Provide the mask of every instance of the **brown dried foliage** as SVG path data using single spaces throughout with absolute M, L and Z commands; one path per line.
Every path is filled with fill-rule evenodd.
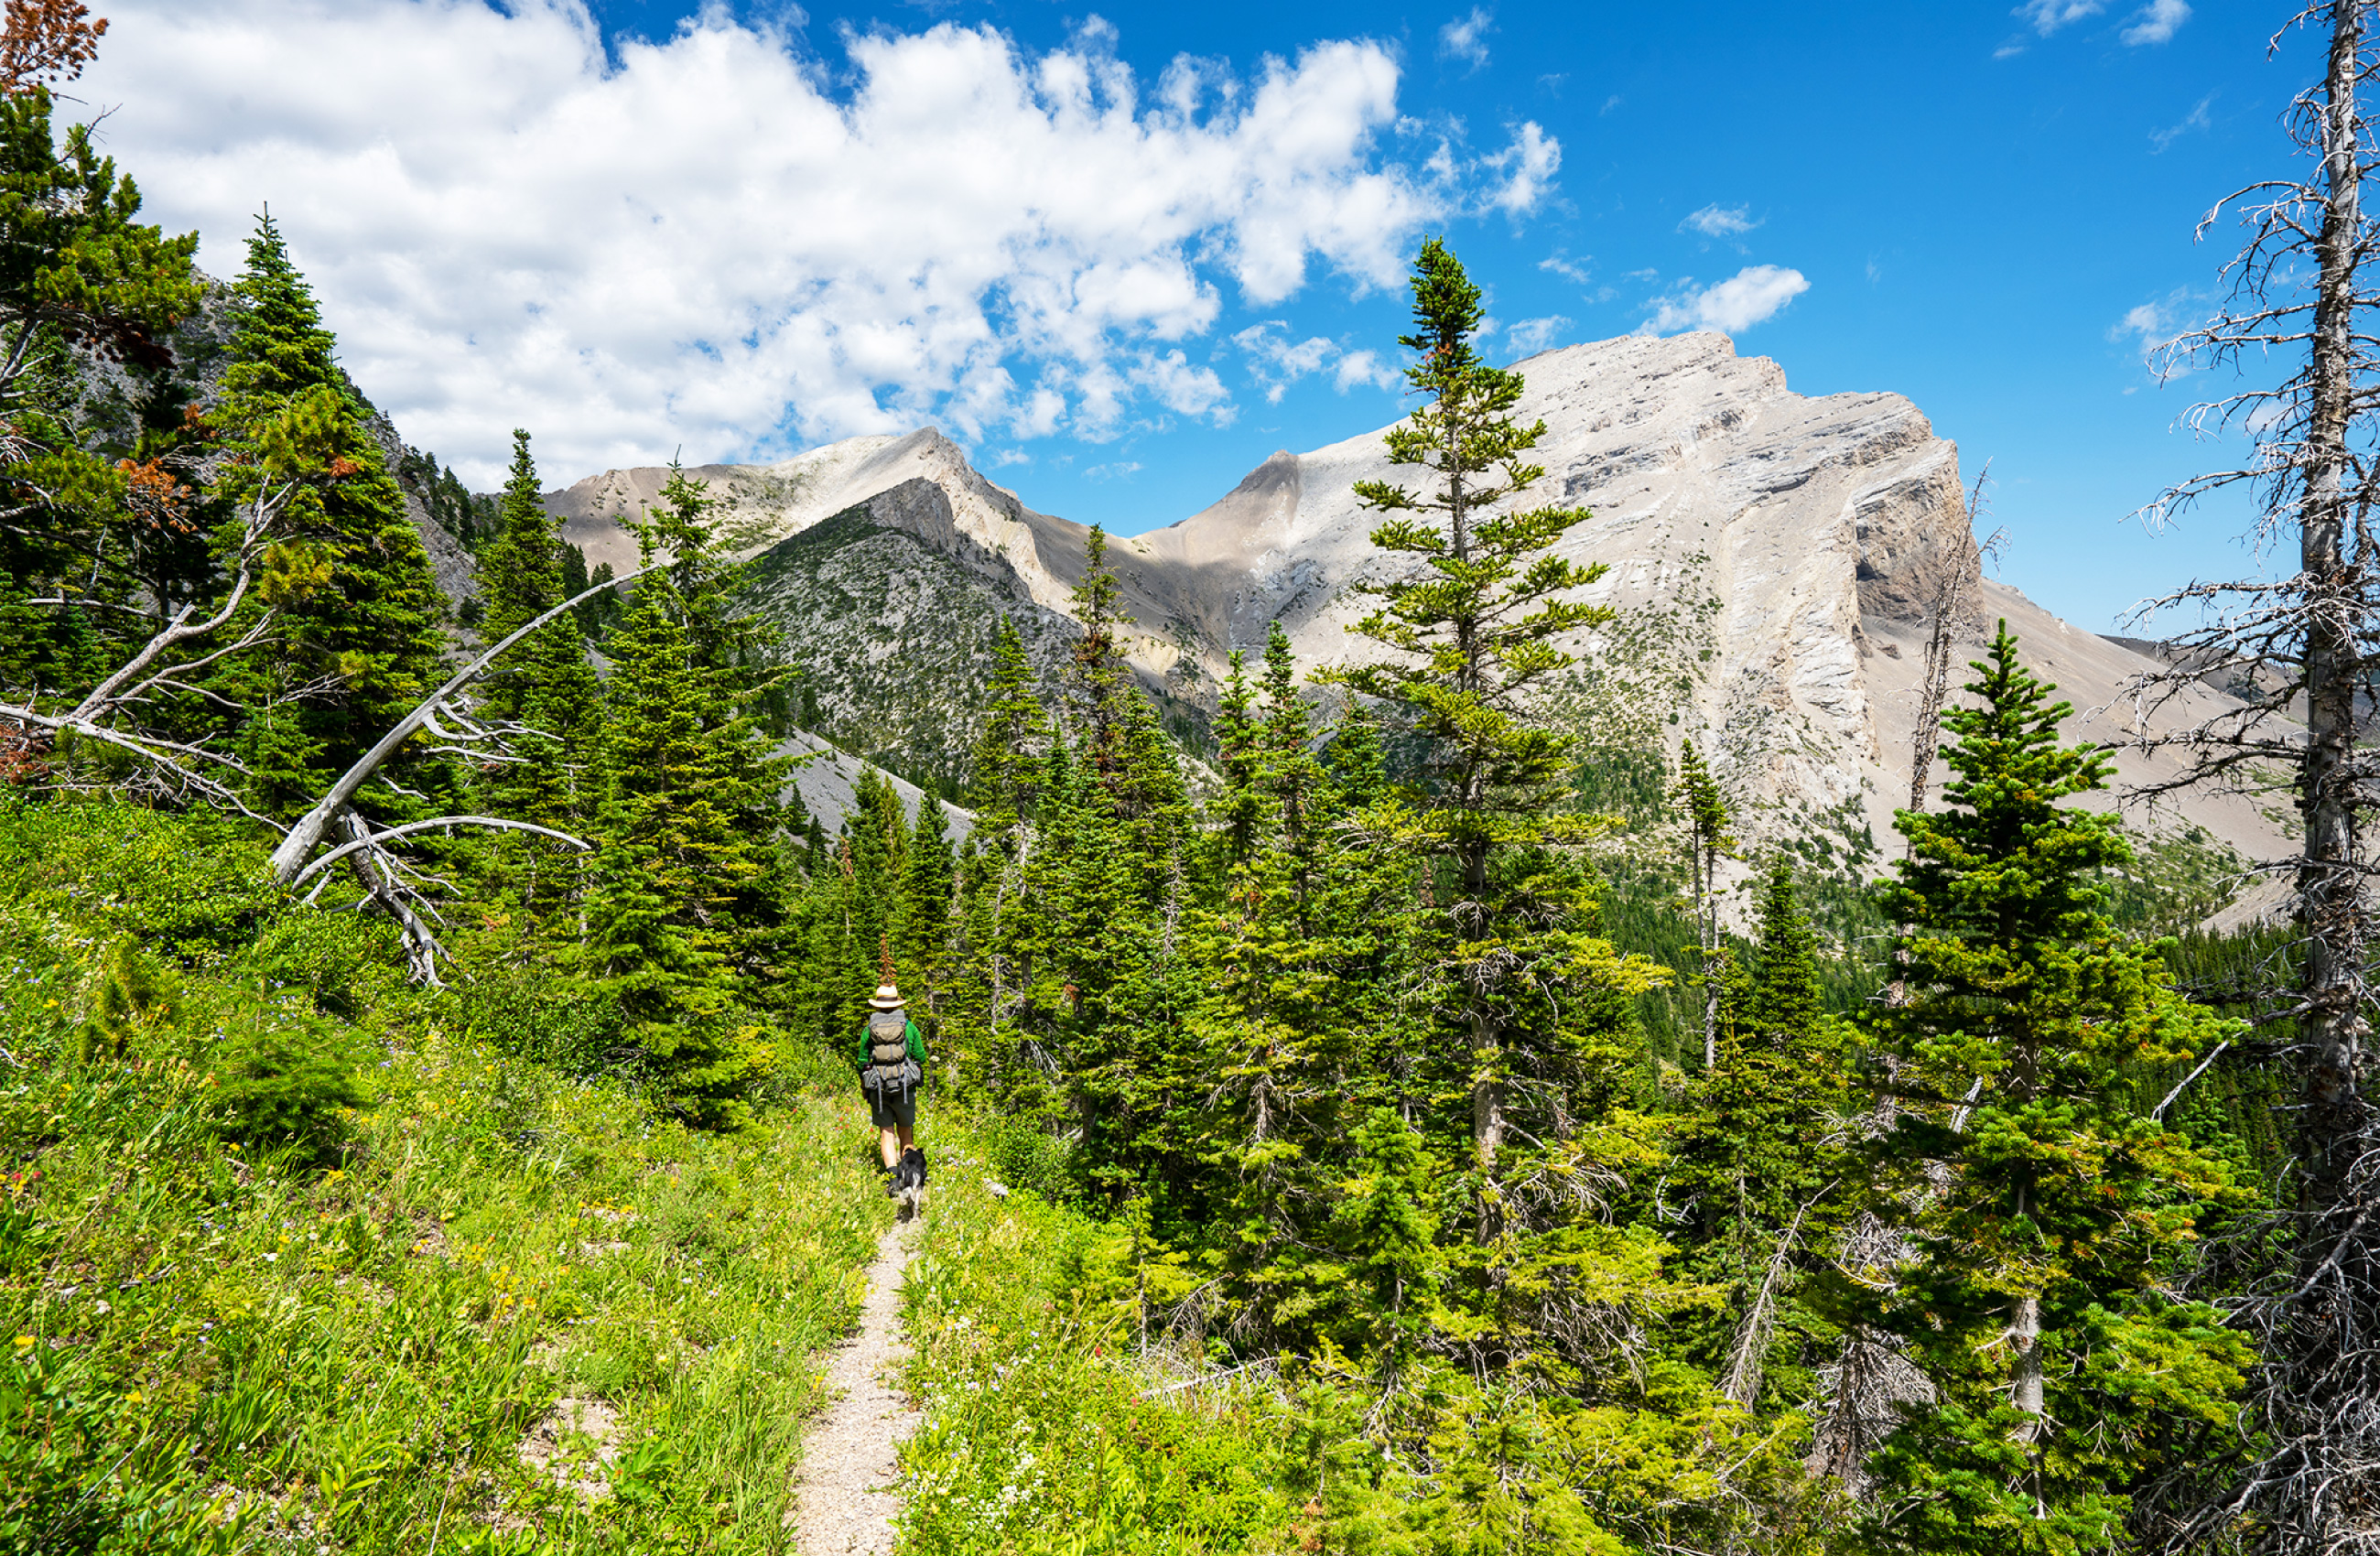
M 77 78 L 96 53 L 99 40 L 110 25 L 105 18 L 91 18 L 88 6 L 78 0 L 6 0 L 5 20 L 0 20 L 0 91 L 13 96 Z

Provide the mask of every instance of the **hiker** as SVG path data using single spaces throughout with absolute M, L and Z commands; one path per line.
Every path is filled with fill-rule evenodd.
M 926 1052 L 921 1033 L 905 1013 L 905 1003 L 895 984 L 888 978 L 868 1003 L 872 1010 L 863 1035 L 859 1062 L 861 1082 L 880 1137 L 880 1153 L 888 1176 L 887 1195 L 898 1193 L 898 1170 L 905 1154 L 913 1149 L 917 1089 L 921 1082 Z

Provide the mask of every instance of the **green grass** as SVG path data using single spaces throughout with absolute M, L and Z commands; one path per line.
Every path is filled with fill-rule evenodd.
M 470 1001 L 403 988 L 390 946 L 369 924 L 286 903 L 263 877 L 261 852 L 207 824 L 112 806 L 0 810 L 0 1551 L 782 1551 L 802 1417 L 820 1402 L 816 1350 L 848 1328 L 887 1202 L 869 1193 L 872 1140 L 850 1101 L 789 1092 L 744 1137 L 693 1134 L 658 1116 L 618 1081 L 584 1079 L 465 1037 Z M 322 1107 L 311 1137 L 245 1139 L 225 1097 L 225 1056 L 260 1033 L 355 1067 L 360 1105 Z M 77 1058 L 104 967 L 136 929 L 173 994 L 132 1027 L 122 1057 Z M 563 1397 L 602 1403 L 601 1437 L 540 1428 Z
M 1285 1397 L 1262 1383 L 1226 1384 L 1196 1394 L 1171 1386 L 1196 1374 L 1203 1357 L 1142 1350 L 1138 1278 L 1127 1229 L 1090 1220 L 1020 1188 L 1001 1198 L 986 1187 L 991 1132 L 941 1118 L 931 1132 L 935 1179 L 922 1247 L 905 1285 L 905 1324 L 915 1347 L 908 1389 L 927 1405 L 923 1425 L 903 1451 L 908 1507 L 900 1523 L 902 1556 L 1083 1556 L 1089 1552 L 1194 1553 L 1295 1549 L 1295 1433 Z

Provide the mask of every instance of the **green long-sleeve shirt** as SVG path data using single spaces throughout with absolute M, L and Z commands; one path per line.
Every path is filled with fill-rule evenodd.
M 905 1015 L 906 1046 L 908 1057 L 918 1064 L 921 1071 L 926 1062 L 927 1053 L 921 1032 L 913 1019 L 906 1019 Z M 872 1041 L 867 1026 L 864 1022 L 856 1052 L 856 1067 L 864 1072 L 872 1062 Z

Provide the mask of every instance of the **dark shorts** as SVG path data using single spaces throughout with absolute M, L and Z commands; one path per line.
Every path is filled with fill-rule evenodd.
M 915 1129 L 918 1088 L 912 1087 L 907 1088 L 889 1088 L 879 1090 L 863 1090 L 863 1094 L 869 1101 L 874 1126 L 880 1129 Z

